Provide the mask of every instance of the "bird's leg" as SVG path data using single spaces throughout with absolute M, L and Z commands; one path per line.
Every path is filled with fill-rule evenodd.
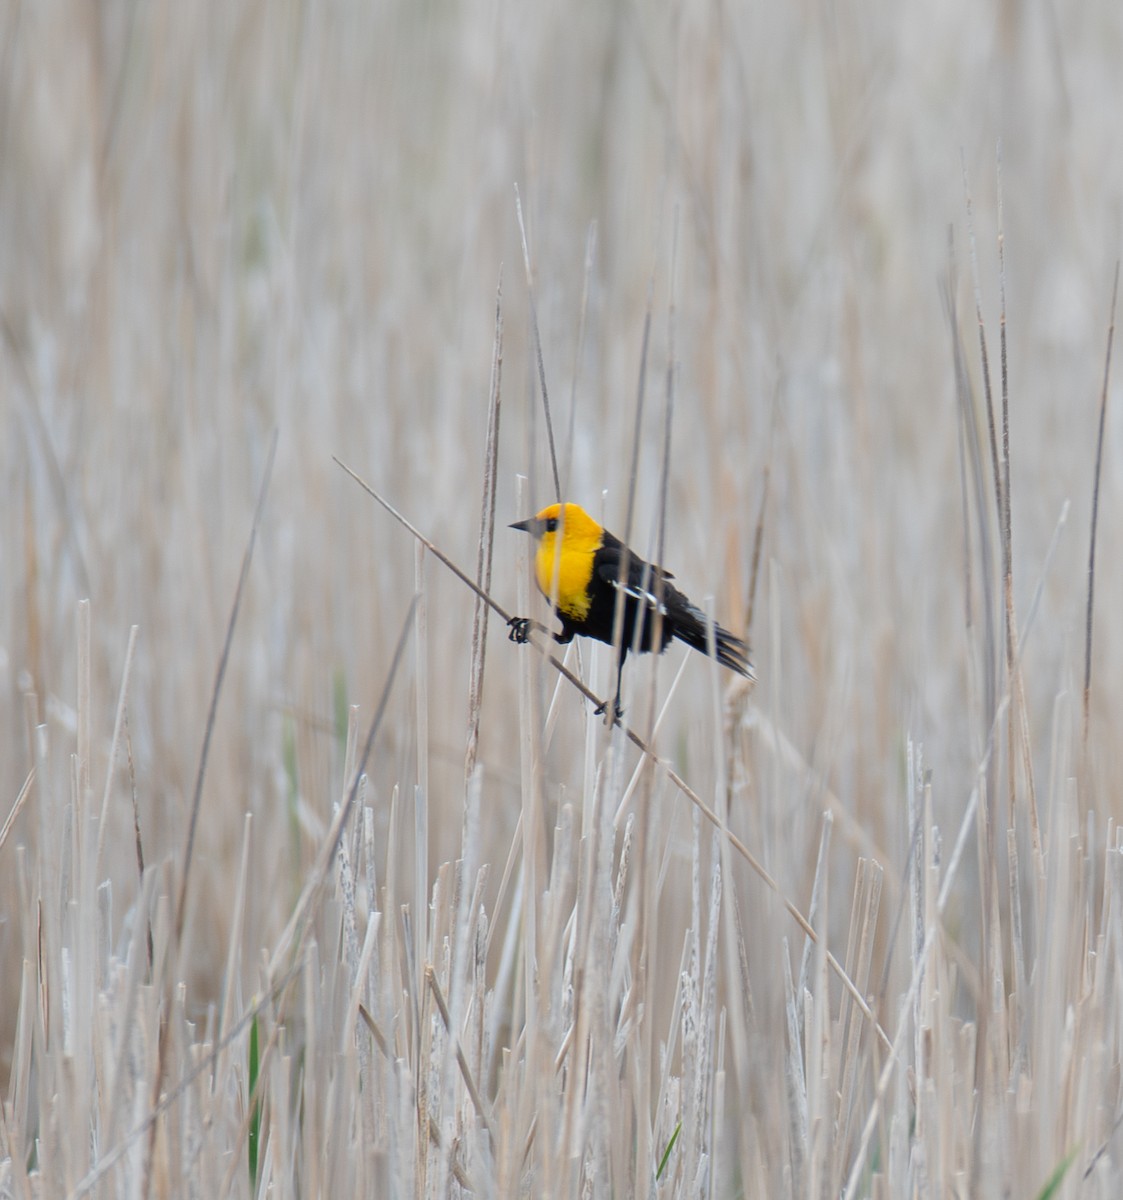
M 532 632 L 538 632 L 551 635 L 557 644 L 568 644 L 574 636 L 574 630 L 566 625 L 560 633 L 551 633 L 547 627 L 529 617 L 516 617 L 508 619 L 509 639 L 517 644 L 527 644 Z
M 623 710 L 621 702 L 622 694 L 622 675 L 627 649 L 626 645 L 622 645 L 618 663 L 617 677 L 614 701 L 614 711 L 617 720 L 621 719 L 623 715 Z
M 624 663 L 627 653 L 627 645 L 623 644 L 619 655 L 616 685 L 613 707 L 616 722 L 622 720 L 624 713 L 621 703 L 622 675 Z M 607 700 L 596 707 L 595 715 L 604 715 L 607 710 Z

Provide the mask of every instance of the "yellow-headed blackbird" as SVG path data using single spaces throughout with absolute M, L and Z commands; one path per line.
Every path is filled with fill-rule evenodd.
M 533 517 L 510 525 L 536 538 L 535 577 L 540 591 L 549 598 L 556 596 L 555 611 L 562 624 L 562 632 L 552 634 L 556 642 L 566 644 L 577 634 L 613 644 L 616 597 L 622 585 L 625 595 L 616 692 L 616 709 L 619 716 L 620 680 L 625 656 L 636 641 L 636 625 L 640 623 L 638 651 L 664 650 L 674 637 L 706 654 L 708 618 L 671 583 L 672 573 L 644 561 L 576 504 L 550 505 Z M 745 642 L 715 623 L 714 640 L 717 661 L 751 680 L 755 678 Z M 509 622 L 509 638 L 522 645 L 536 625 L 530 618 L 516 617 Z M 656 647 L 656 612 L 662 617 Z

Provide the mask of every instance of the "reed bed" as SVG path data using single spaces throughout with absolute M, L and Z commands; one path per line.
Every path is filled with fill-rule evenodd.
M 1073 11 L 946 5 L 679 7 L 356 4 L 10 5 L 0 13 L 0 460 L 7 485 L 0 529 L 0 1197 L 623 1196 L 1117 1196 L 1123 1188 L 1123 846 L 1120 834 L 1120 438 L 1112 357 L 1123 157 L 1117 152 L 1123 15 L 1104 1 Z M 753 643 L 756 688 L 681 650 L 627 663 L 622 724 L 595 715 L 615 675 L 608 646 L 508 643 L 505 618 L 544 612 L 520 537 L 505 528 L 562 494 L 585 505 Z

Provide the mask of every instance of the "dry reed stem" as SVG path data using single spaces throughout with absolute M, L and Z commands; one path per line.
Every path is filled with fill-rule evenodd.
M 502 366 L 503 358 L 502 279 L 501 272 L 496 292 L 495 325 L 488 412 L 476 579 L 483 592 L 490 592 L 494 544 Z M 474 605 L 469 690 L 469 723 L 465 761 L 465 780 L 470 779 L 475 769 L 478 746 L 489 608 L 478 596 Z
M 1093 481 L 1088 563 L 1088 585 L 1085 624 L 1085 645 L 1083 687 L 1083 713 L 1082 752 L 1086 760 L 1088 741 L 1092 660 L 1093 612 L 1095 574 L 1096 537 L 1098 521 L 1102 456 L 1106 416 L 1120 267 L 1117 259 L 1114 274 L 1098 425 L 1095 464 Z
M 559 504 L 562 500 L 562 492 L 545 369 L 541 337 L 539 328 L 532 267 L 518 183 L 514 185 L 516 213 L 520 235 L 537 370 L 545 418 L 555 499 Z

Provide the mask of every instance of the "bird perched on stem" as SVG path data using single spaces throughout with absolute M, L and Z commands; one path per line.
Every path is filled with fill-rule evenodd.
M 708 617 L 671 583 L 672 573 L 644 561 L 576 504 L 551 504 L 532 518 L 514 523 L 509 527 L 529 533 L 538 543 L 534 561 L 536 585 L 553 604 L 563 630 L 551 635 L 558 644 L 568 644 L 576 634 L 614 645 L 617 597 L 622 588 L 624 597 L 615 700 L 616 716 L 621 716 L 620 695 L 622 668 L 629 649 L 638 643 L 639 652 L 662 651 L 675 638 L 708 655 Z M 722 665 L 751 680 L 755 678 L 745 642 L 715 623 L 713 629 L 715 657 Z M 509 623 L 509 638 L 524 645 L 532 629 L 544 627 L 526 617 L 513 617 Z

